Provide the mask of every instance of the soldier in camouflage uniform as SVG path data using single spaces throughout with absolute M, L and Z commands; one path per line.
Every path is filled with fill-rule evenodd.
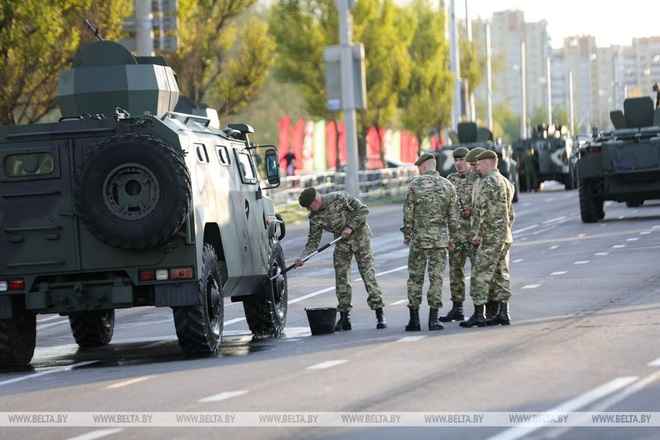
M 465 297 L 465 265 L 468 258 L 472 265 L 472 247 L 470 231 L 470 207 L 472 203 L 472 188 L 479 175 L 471 170 L 466 158 L 470 151 L 464 147 L 458 147 L 452 153 L 455 166 L 457 171 L 448 175 L 447 179 L 455 186 L 458 198 L 458 211 L 457 215 L 458 221 L 456 242 L 454 243 L 455 247 L 449 254 L 449 275 L 451 292 L 452 308 L 447 315 L 439 317 L 440 322 L 462 321 L 464 319 L 463 304 Z
M 473 200 L 475 216 L 473 226 L 473 242 L 478 248 L 474 261 L 471 279 L 471 293 L 475 310 L 473 315 L 467 320 L 460 323 L 462 327 L 493 325 L 510 325 L 509 310 L 509 301 L 511 294 L 509 275 L 509 250 L 512 243 L 511 227 L 515 218 L 513 207 L 513 186 L 497 169 L 497 154 L 489 150 L 478 155 L 478 171 L 483 177 L 479 186 L 477 197 Z M 499 305 L 498 313 L 487 322 L 485 314 L 485 305 L 488 300 L 491 287 Z
M 384 314 L 381 290 L 376 280 L 371 242 L 372 232 L 366 221 L 369 211 L 365 204 L 345 191 L 339 191 L 321 195 L 313 188 L 307 188 L 299 195 L 299 203 L 309 211 L 309 232 L 306 246 L 300 258 L 296 259 L 294 263 L 297 267 L 304 264 L 303 258 L 317 250 L 324 230 L 333 233 L 335 238 L 342 238 L 335 246 L 333 257 L 336 281 L 336 292 L 340 317 L 335 327 L 335 331 L 351 330 L 350 313 L 352 308 L 351 265 L 354 255 L 368 295 L 367 300 L 368 305 L 376 313 L 378 329 L 384 329 L 387 325 Z
M 436 168 L 435 156 L 425 153 L 415 163 L 418 167 L 420 176 L 411 179 L 403 208 L 403 226 L 400 228 L 404 235 L 404 244 L 410 246 L 408 262 L 409 276 L 407 283 L 410 319 L 405 331 L 421 331 L 419 308 L 422 301 L 425 272 L 428 264 L 430 286 L 427 295 L 427 300 L 430 307 L 429 318 L 429 330 L 440 330 L 444 328 L 438 317 L 438 312 L 442 305 L 442 288 L 447 249 L 453 250 L 453 239 L 456 234 L 458 212 L 456 190 L 448 180 L 440 176 Z

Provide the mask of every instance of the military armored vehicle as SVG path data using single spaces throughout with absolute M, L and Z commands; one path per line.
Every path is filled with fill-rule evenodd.
M 576 189 L 576 185 L 571 159 L 574 145 L 573 140 L 566 126 L 548 125 L 544 123 L 538 126 L 533 130 L 531 138 L 518 141 L 514 146 L 514 157 L 519 166 L 518 167 L 520 190 L 525 191 L 538 190 L 544 181 L 556 181 L 564 184 L 566 190 Z M 525 155 L 529 153 L 530 147 L 533 151 L 538 186 L 534 188 L 527 188 L 526 167 L 521 165 L 525 163 Z
M 476 123 L 472 122 L 462 122 L 457 125 L 457 131 L 450 133 L 452 140 L 452 144 L 441 149 L 432 152 L 436 157 L 436 167 L 442 177 L 446 177 L 450 174 L 456 171 L 452 154 L 453 150 L 459 147 L 465 147 L 469 149 L 480 147 L 495 151 L 498 156 L 498 168 L 501 174 L 511 181 L 515 189 L 513 202 L 518 202 L 518 187 L 519 189 L 517 163 L 512 157 L 512 148 L 507 144 L 494 142 L 492 133 L 488 128 L 482 127 L 478 127 Z
M 248 124 L 233 124 L 221 130 L 206 109 L 190 115 L 171 111 L 180 97 L 175 74 L 162 57 L 135 57 L 120 44 L 101 40 L 83 48 L 76 56 L 72 69 L 61 72 L 57 98 L 63 117 L 57 122 L 0 128 L 0 365 L 29 364 L 35 350 L 36 314 L 59 314 L 68 317 L 73 337 L 80 347 L 104 346 L 112 340 L 116 309 L 144 306 L 172 307 L 176 334 L 183 352 L 215 354 L 223 335 L 224 298 L 243 302 L 247 322 L 254 335 L 278 336 L 284 327 L 287 313 L 287 277 L 280 271 L 286 264 L 280 242 L 285 236 L 285 224 L 263 191 L 279 185 L 278 155 L 275 146 L 256 146 L 249 138 L 254 131 Z M 253 156 L 258 149 L 264 160 L 266 179 L 261 182 Z
M 581 219 L 586 223 L 597 222 L 605 217 L 604 200 L 623 202 L 630 207 L 639 207 L 647 200 L 660 198 L 660 109 L 654 109 L 653 100 L 649 97 L 627 98 L 624 102 L 624 110 L 610 111 L 610 117 L 615 129 L 610 132 L 599 133 L 590 140 L 580 145 L 576 161 Z

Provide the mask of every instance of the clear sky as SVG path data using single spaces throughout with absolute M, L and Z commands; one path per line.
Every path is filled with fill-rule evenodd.
M 523 10 L 526 23 L 547 20 L 552 48 L 562 47 L 564 37 L 588 35 L 595 36 L 597 47 L 607 47 L 611 45 L 631 45 L 633 38 L 660 36 L 660 3 L 655 3 L 655 0 L 622 0 L 618 1 L 608 0 L 602 1 L 591 0 L 455 0 L 456 15 L 460 20 L 465 18 L 466 2 L 468 8 L 470 21 L 477 18 L 491 19 L 493 12 L 508 10 Z

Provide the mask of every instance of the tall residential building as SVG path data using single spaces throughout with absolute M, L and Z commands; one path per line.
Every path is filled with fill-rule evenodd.
M 613 46 L 599 49 L 593 36 L 578 36 L 565 38 L 561 49 L 552 50 L 546 22 L 525 23 L 523 10 L 508 10 L 494 13 L 491 20 L 492 96 L 494 106 L 504 105 L 519 118 L 522 112 L 521 45 L 525 46 L 525 73 L 526 111 L 527 121 L 543 114 L 547 121 L 547 59 L 550 59 L 551 104 L 554 111 L 561 109 L 568 114 L 572 108 L 575 134 L 590 134 L 592 129 L 609 130 L 613 128 L 609 116 L 611 110 L 623 108 L 623 101 L 626 97 L 651 96 L 653 83 L 660 83 L 660 36 L 633 39 L 631 46 Z M 480 57 L 484 57 L 486 52 L 484 35 L 485 21 L 481 18 L 472 22 L 474 39 Z M 481 84 L 475 91 L 475 99 L 485 102 L 486 88 Z M 484 119 L 484 115 L 477 114 L 477 119 Z M 568 95 L 572 84 L 572 96 Z

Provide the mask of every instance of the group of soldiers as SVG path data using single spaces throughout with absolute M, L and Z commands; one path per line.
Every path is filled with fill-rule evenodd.
M 513 203 L 514 187 L 497 169 L 498 157 L 494 151 L 477 148 L 470 150 L 461 146 L 452 152 L 457 171 L 444 178 L 437 172 L 435 155 L 423 153 L 415 162 L 420 174 L 411 180 L 403 206 L 403 243 L 409 246 L 407 292 L 410 318 L 405 331 L 421 331 L 419 311 L 423 300 L 424 279 L 427 270 L 430 284 L 427 296 L 429 311 L 428 327 L 431 331 L 444 329 L 443 322 L 461 321 L 459 326 L 468 328 L 510 324 L 509 301 L 511 294 L 509 275 L 509 251 L 512 241 L 511 229 L 514 219 Z M 299 204 L 309 211 L 309 233 L 306 246 L 301 256 L 295 260 L 295 266 L 302 266 L 306 255 L 313 253 L 319 245 L 324 229 L 343 239 L 336 244 L 333 256 L 339 316 L 335 331 L 351 330 L 350 312 L 352 308 L 351 265 L 354 256 L 368 295 L 367 302 L 376 315 L 376 328 L 387 328 L 381 290 L 376 280 L 371 242 L 372 233 L 366 220 L 369 211 L 367 205 L 343 190 L 322 195 L 313 188 L 307 188 L 299 195 Z M 449 260 L 452 307 L 446 315 L 440 316 L 439 311 L 442 307 L 442 288 L 447 256 Z M 471 262 L 470 295 L 474 304 L 474 313 L 466 320 L 463 311 L 466 290 L 465 268 L 467 260 Z

